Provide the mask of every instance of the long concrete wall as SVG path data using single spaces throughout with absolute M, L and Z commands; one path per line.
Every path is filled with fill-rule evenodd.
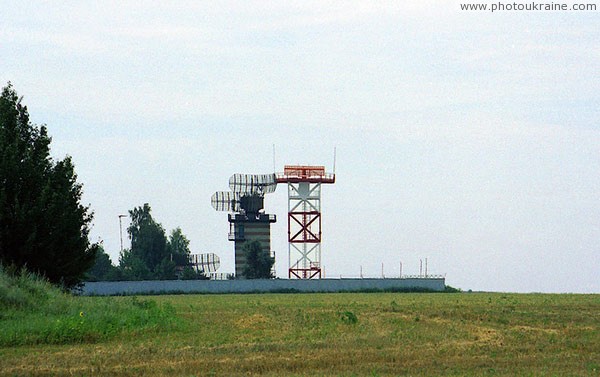
M 180 280 L 158 281 L 129 281 L 107 282 L 86 282 L 82 291 L 82 295 L 125 295 L 163 293 L 241 293 L 264 292 L 344 292 L 421 290 L 441 291 L 445 290 L 445 278 L 404 278 L 402 279 L 330 279 L 308 280 L 267 279 L 247 280 Z

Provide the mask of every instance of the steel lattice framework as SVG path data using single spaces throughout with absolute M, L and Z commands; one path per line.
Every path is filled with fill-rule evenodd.
M 289 278 L 307 279 L 318 278 L 322 277 L 321 254 L 321 184 L 335 184 L 335 174 L 326 173 L 324 166 L 284 166 L 284 174 L 277 174 L 277 183 L 287 183 L 288 189 L 288 208 Z

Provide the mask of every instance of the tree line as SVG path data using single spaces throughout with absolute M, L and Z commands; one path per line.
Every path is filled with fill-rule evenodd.
M 187 280 L 208 278 L 202 271 L 198 271 L 190 266 L 190 256 L 189 241 L 180 228 L 173 229 L 167 239 L 164 227 L 153 219 L 150 206 L 146 203 L 142 206 L 135 208 L 129 212 L 131 223 L 127 230 L 131 243 L 131 249 L 124 249 L 120 254 L 118 266 L 113 265 L 107 253 L 100 247 L 96 255 L 95 263 L 87 273 L 86 280 L 91 281 L 148 280 L 165 280 L 180 279 Z M 246 260 L 246 266 L 242 273 L 245 279 L 256 279 L 275 278 L 272 269 L 275 259 L 262 249 L 260 243 L 252 240 L 244 245 Z
M 196 271 L 190 264 L 190 258 L 191 252 L 189 246 L 190 242 L 179 227 L 171 231 L 168 238 L 163 227 L 152 217 L 150 204 L 146 203 L 129 211 L 131 223 L 127 230 L 131 243 L 131 247 L 122 251 L 119 256 L 119 262 L 117 266 L 113 265 L 107 253 L 101 247 L 96 256 L 94 265 L 88 272 L 86 280 L 92 281 L 143 280 L 200 279 L 208 279 L 201 271 Z
M 148 203 L 129 211 L 131 223 L 127 230 L 132 246 L 120 252 L 118 265 L 114 266 L 100 242 L 90 242 L 89 235 L 94 215 L 89 205 L 82 205 L 83 184 L 78 182 L 71 156 L 56 160 L 50 156 L 50 138 L 46 125 L 39 126 L 30 122 L 28 110 L 10 82 L 2 90 L 0 97 L 0 264 L 8 271 L 12 271 L 16 274 L 24 270 L 35 273 L 64 288 L 73 288 L 87 280 L 205 279 L 204 274 L 195 270 L 190 264 L 189 241 L 180 228 L 172 229 L 168 238 L 162 225 L 154 220 Z M 248 266 L 243 273 L 246 278 L 273 278 L 271 271 L 274 261 L 256 242 L 248 242 L 245 248 Z
M 45 125 L 38 126 L 31 122 L 27 109 L 10 82 L 2 90 L 0 96 L 0 262 L 7 270 L 16 273 L 26 270 L 44 277 L 52 283 L 68 288 L 75 287 L 85 280 L 96 279 L 127 280 L 187 278 L 205 278 L 189 266 L 189 241 L 179 227 L 172 231 L 167 240 L 163 227 L 152 218 L 150 206 L 146 204 L 130 211 L 131 222 L 128 232 L 132 242 L 131 247 L 121 253 L 118 266 L 113 266 L 101 243 L 88 241 L 94 214 L 90 207 L 82 204 L 83 185 L 78 182 L 71 156 L 60 159 L 52 158 L 50 152 L 51 138 Z

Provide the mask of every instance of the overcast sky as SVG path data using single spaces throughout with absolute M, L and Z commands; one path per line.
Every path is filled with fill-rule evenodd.
M 464 289 L 524 292 L 600 292 L 600 12 L 461 12 L 458 1 L 326 2 L 73 1 L 69 2 L 12 1 L 5 3 L 0 14 L 0 85 L 10 80 L 28 108 L 33 122 L 48 125 L 55 158 L 72 155 L 85 196 L 95 213 L 92 241 L 100 240 L 116 263 L 120 249 L 118 215 L 148 202 L 155 218 L 167 231 L 181 226 L 195 253 L 215 252 L 222 260 L 221 272 L 233 272 L 233 244 L 227 240 L 227 213 L 213 211 L 209 201 L 213 191 L 226 190 L 232 173 L 272 173 L 274 144 L 277 171 L 285 164 L 317 164 L 333 170 L 333 149 L 337 147 L 336 184 L 325 186 L 322 194 L 323 230 L 322 259 L 326 277 L 357 276 L 381 276 L 397 276 L 402 262 L 404 274 L 418 274 L 420 259 L 428 258 L 429 273 L 446 274 L 447 284 Z M 279 216 L 272 228 L 272 248 L 276 251 L 278 276 L 287 277 L 287 191 L 282 186 L 266 198 L 267 211 Z

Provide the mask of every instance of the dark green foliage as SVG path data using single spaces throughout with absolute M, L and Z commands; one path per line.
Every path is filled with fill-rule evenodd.
M 151 209 L 147 202 L 141 207 L 135 208 L 129 212 L 131 220 L 131 224 L 127 230 L 131 239 L 131 254 L 141 260 L 150 271 L 155 272 L 163 260 L 170 257 L 167 245 L 167 239 L 162 225 L 156 222 L 151 215 Z
M 189 247 L 190 242 L 179 227 L 171 231 L 168 243 L 168 249 L 173 261 L 178 266 L 187 266 L 189 263 L 189 257 L 191 253 Z
M 172 231 L 168 240 L 161 224 L 152 218 L 150 204 L 146 203 L 142 206 L 129 211 L 131 223 L 127 230 L 131 239 L 131 249 L 126 249 L 121 253 L 119 265 L 123 280 L 166 280 L 177 279 L 189 265 L 189 241 L 179 227 Z M 196 273 L 194 279 L 200 278 Z
M 459 288 L 455 288 L 448 285 L 446 285 L 445 288 L 444 292 L 449 293 L 458 293 L 463 291 Z
M 171 258 L 176 267 L 176 270 L 179 271 L 178 277 L 183 280 L 207 280 L 208 278 L 205 274 L 191 267 L 189 261 L 191 252 L 189 248 L 189 244 L 190 242 L 179 227 L 172 231 L 169 237 L 168 246 Z
M 44 125 L 38 127 L 30 123 L 27 107 L 22 105 L 10 83 L 2 91 L 0 98 L 0 262 L 20 268 L 24 267 L 47 278 L 50 282 L 68 287 L 77 285 L 94 262 L 96 251 L 99 246 L 88 241 L 89 229 L 93 215 L 89 208 L 81 205 L 82 185 L 78 183 L 73 164 L 70 157 L 54 162 L 50 156 L 50 138 Z
M 176 266 L 175 262 L 166 257 L 167 258 L 162 259 L 158 266 L 155 269 L 154 274 L 154 278 L 161 280 L 173 280 L 177 278 L 176 271 Z
M 101 246 L 100 246 L 96 254 L 95 262 L 91 269 L 87 272 L 86 281 L 114 281 L 121 280 L 121 275 L 120 271 L 117 267 L 113 265 L 108 254 L 104 250 Z
M 203 273 L 199 271 L 197 271 L 191 267 L 189 266 L 185 266 L 181 274 L 181 279 L 184 280 L 208 280 L 209 278 Z
M 243 274 L 246 279 L 266 279 L 273 278 L 272 269 L 274 262 L 274 258 L 271 257 L 269 252 L 262 249 L 260 243 L 257 241 L 247 242 L 244 246 L 246 259 L 246 266 Z
M 358 317 L 351 311 L 345 311 L 341 313 L 340 314 L 340 318 L 343 323 L 350 324 L 354 324 L 358 323 Z
M 133 255 L 130 249 L 124 249 L 120 256 L 119 263 L 119 267 L 121 271 L 121 274 L 124 280 L 148 280 L 152 278 L 152 274 L 143 260 L 139 256 Z

